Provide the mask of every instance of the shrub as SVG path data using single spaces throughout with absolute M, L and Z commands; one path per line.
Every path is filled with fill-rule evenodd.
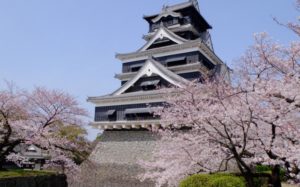
M 217 177 L 212 177 L 208 184 L 209 187 L 244 187 L 246 186 L 245 182 L 241 177 L 233 176 L 215 176 Z
M 258 173 L 271 173 L 272 168 L 270 166 L 262 165 L 259 165 L 255 166 L 255 171 Z
M 200 187 L 204 186 L 203 187 L 208 185 L 209 180 L 211 176 L 212 175 L 206 174 L 196 174 L 191 176 L 190 176 L 185 179 L 182 181 L 181 182 L 179 186 L 182 187 Z
M 188 177 L 181 182 L 179 186 L 182 187 L 245 187 L 246 185 L 242 177 L 235 176 L 230 174 L 220 173 L 218 174 L 214 174 L 210 175 L 206 174 L 199 174 Z

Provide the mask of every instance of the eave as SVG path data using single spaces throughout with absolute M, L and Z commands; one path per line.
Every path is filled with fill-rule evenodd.
M 123 63 L 136 61 L 145 60 L 149 58 L 149 56 L 153 56 L 154 58 L 166 56 L 171 55 L 180 54 L 189 52 L 198 51 L 204 55 L 209 60 L 216 65 L 218 64 L 222 64 L 223 63 L 221 59 L 204 43 L 200 40 L 193 40 L 180 44 L 172 45 L 164 47 L 150 49 L 145 51 L 121 54 L 116 54 L 116 58 L 117 58 L 123 62 Z
M 154 90 L 152 91 L 144 91 L 128 93 L 123 94 L 115 96 L 111 95 L 95 97 L 90 97 L 86 100 L 96 105 L 97 106 L 112 106 L 130 104 L 145 103 L 164 102 L 165 100 L 165 93 L 161 90 Z
M 202 62 L 196 62 L 198 63 L 193 63 L 184 65 L 169 67 L 167 68 L 171 71 L 177 74 L 183 73 L 194 72 L 199 72 L 204 75 L 208 74 L 209 72 L 209 70 L 200 63 Z M 124 73 L 116 74 L 115 77 L 116 78 L 123 81 L 132 79 L 137 73 L 138 72 L 130 72 L 128 73 Z
M 132 86 L 141 78 L 147 76 L 149 77 L 154 76 L 159 76 L 163 79 L 167 81 L 174 86 L 181 87 L 189 82 L 189 81 L 169 70 L 161 64 L 150 57 L 143 66 L 132 79 L 128 81 L 124 84 L 118 89 L 111 94 L 105 96 L 95 97 L 89 97 L 87 101 L 95 104 L 98 106 L 108 106 L 134 103 L 155 102 L 159 102 L 164 100 L 164 94 L 161 90 L 147 91 L 132 92 L 126 93 L 126 91 Z

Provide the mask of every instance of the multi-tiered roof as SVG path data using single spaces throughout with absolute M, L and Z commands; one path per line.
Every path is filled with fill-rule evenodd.
M 229 76 L 227 66 L 218 58 L 214 52 L 209 29 L 212 28 L 200 13 L 197 1 L 190 0 L 190 1 L 172 6 L 164 6 L 162 11 L 158 14 L 143 17 L 149 24 L 149 32 L 143 37 L 146 41 L 144 45 L 135 52 L 121 54 L 117 54 L 116 57 L 123 62 L 122 73 L 114 76 L 121 81 L 121 87 L 112 93 L 108 95 L 96 97 L 89 97 L 88 100 L 96 105 L 95 114 L 95 121 L 92 123 L 102 129 L 130 129 L 145 128 L 159 125 L 159 119 L 153 115 L 148 107 L 161 105 L 164 101 L 164 92 L 159 89 L 171 86 L 181 86 L 189 81 L 196 79 L 200 80 L 205 77 L 213 76 L 217 73 Z

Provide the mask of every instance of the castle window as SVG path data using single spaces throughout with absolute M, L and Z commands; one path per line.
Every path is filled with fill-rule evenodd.
M 111 121 L 116 121 L 116 110 L 108 110 L 106 113 L 108 117 L 108 120 Z
M 167 22 L 167 25 L 173 25 L 173 19 L 169 19 Z
M 151 108 L 134 108 L 132 109 L 126 109 L 125 111 L 125 115 L 127 120 L 141 120 L 152 119 L 154 118 L 152 113 L 150 109 Z
M 132 65 L 131 68 L 131 72 L 135 72 L 139 71 L 142 66 L 139 64 L 137 65 Z
M 178 23 L 178 18 L 174 18 L 173 20 L 173 24 L 178 24 L 179 22 Z
M 183 22 L 184 24 L 188 24 L 191 23 L 191 18 L 188 16 L 187 16 L 183 18 Z
M 168 67 L 183 65 L 184 65 L 188 62 L 186 62 L 186 57 L 179 57 L 175 58 L 167 59 L 165 62 Z

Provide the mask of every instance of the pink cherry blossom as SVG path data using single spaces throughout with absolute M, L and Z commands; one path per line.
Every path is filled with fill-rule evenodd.
M 293 183 L 300 183 L 300 80 L 300 41 L 294 41 L 287 47 L 274 42 L 266 33 L 255 34 L 255 44 L 248 49 L 239 61 L 233 75 L 234 80 L 231 85 L 221 77 L 217 77 L 213 80 L 208 80 L 201 84 L 192 82 L 180 88 L 170 88 L 166 90 L 167 96 L 167 103 L 164 108 L 156 108 L 156 114 L 161 116 L 161 129 L 157 131 L 161 136 L 161 141 L 158 142 L 151 161 L 140 161 L 146 172 L 140 176 L 142 180 L 150 179 L 156 181 L 157 187 L 166 184 L 173 186 L 177 186 L 180 180 L 189 175 L 200 172 L 208 173 L 228 170 L 232 170 L 234 166 L 244 175 L 249 187 L 253 187 L 253 167 L 258 164 L 263 164 L 273 166 L 273 175 L 276 176 L 275 167 L 280 166 L 286 169 Z M 300 36 L 299 23 L 287 24 L 290 29 Z M 273 184 L 278 186 L 278 182 L 274 178 Z
M 61 164 L 63 171 L 70 172 L 78 171 L 78 166 L 72 161 L 73 152 L 79 150 L 84 151 L 86 148 L 71 141 L 64 137 L 59 136 L 59 129 L 64 126 L 74 125 L 77 126 L 83 124 L 83 119 L 87 114 L 85 110 L 81 108 L 75 99 L 71 96 L 62 91 L 45 89 L 40 87 L 36 88 L 31 92 L 27 92 L 17 89 L 12 86 L 8 86 L 8 88 L 0 90 L 0 124 L 1 128 L 0 141 L 0 165 L 1 167 L 5 159 L 20 163 L 21 159 L 20 155 L 15 153 L 14 152 L 15 147 L 21 144 L 34 144 L 40 148 L 48 151 L 50 156 L 49 165 L 56 165 Z

